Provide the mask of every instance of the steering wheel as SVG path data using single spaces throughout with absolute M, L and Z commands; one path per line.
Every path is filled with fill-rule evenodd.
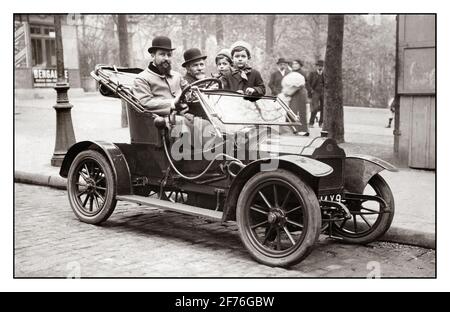
M 178 103 L 184 103 L 193 102 L 192 100 L 188 100 L 187 98 L 187 94 L 191 91 L 192 87 L 196 86 L 200 86 L 203 89 L 207 89 L 211 87 L 212 86 L 217 85 L 217 89 L 222 89 L 222 83 L 219 79 L 215 78 L 207 78 L 199 80 L 198 80 L 192 83 L 185 87 L 180 95 Z

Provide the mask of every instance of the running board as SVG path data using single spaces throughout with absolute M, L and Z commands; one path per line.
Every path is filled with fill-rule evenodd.
M 216 211 L 212 210 L 188 205 L 180 203 L 175 203 L 170 201 L 147 197 L 143 196 L 133 195 L 120 195 L 116 196 L 116 200 L 131 202 L 150 206 L 155 207 L 166 210 L 173 211 L 185 214 L 204 217 L 218 221 L 222 221 L 223 211 Z

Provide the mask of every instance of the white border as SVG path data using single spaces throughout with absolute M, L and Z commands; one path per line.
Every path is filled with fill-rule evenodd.
M 78 291 L 82 290 L 95 291 L 263 291 L 332 291 L 336 290 L 343 291 L 351 290 L 364 291 L 424 291 L 449 290 L 449 246 L 446 241 L 449 234 L 449 209 L 446 196 L 447 191 L 446 182 L 450 176 L 448 159 L 450 144 L 447 143 L 449 107 L 448 94 L 445 90 L 450 82 L 448 78 L 449 67 L 448 56 L 450 56 L 448 34 L 450 15 L 443 1 L 396 1 L 379 0 L 375 2 L 353 1 L 288 1 L 280 0 L 263 5 L 261 1 L 248 0 L 202 1 L 137 1 L 86 1 L 82 0 L 70 2 L 41 0 L 32 2 L 3 3 L 0 20 L 3 39 L 7 46 L 0 50 L 3 71 L 2 80 L 2 90 L 6 91 L 2 98 L 1 128 L 3 151 L 2 156 L 3 173 L 0 186 L 2 198 L 0 225 L 0 291 Z M 12 97 L 13 81 L 12 51 L 13 33 L 12 25 L 13 13 L 49 13 L 60 12 L 83 13 L 177 13 L 187 13 L 216 12 L 221 9 L 237 13 L 249 12 L 254 13 L 327 13 L 331 12 L 360 13 L 438 13 L 438 79 L 438 119 L 438 194 L 438 261 L 438 280 L 331 280 L 327 279 L 303 280 L 267 280 L 229 279 L 213 280 L 209 279 L 125 280 L 12 280 L 13 245 L 12 240 L 13 228 L 12 219 L 13 213 L 12 164 L 13 154 L 6 151 L 12 151 L 13 127 Z M 434 207 L 424 207 L 429 210 Z

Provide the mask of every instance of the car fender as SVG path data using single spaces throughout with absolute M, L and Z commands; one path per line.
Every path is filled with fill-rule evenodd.
M 293 172 L 300 176 L 314 191 L 317 195 L 318 191 L 319 179 L 332 173 L 334 168 L 324 163 L 314 159 L 298 155 L 284 155 L 277 157 L 259 159 L 250 163 L 240 170 L 232 182 L 226 199 L 226 203 L 224 208 L 223 221 L 235 219 L 236 204 L 241 190 L 248 179 L 261 171 L 267 171 L 279 169 L 285 169 Z
M 128 164 L 121 150 L 113 143 L 102 141 L 81 141 L 71 146 L 67 152 L 62 163 L 59 173 L 61 177 L 67 178 L 70 167 L 74 159 L 80 152 L 91 149 L 98 151 L 107 157 L 112 169 L 116 183 L 116 195 L 126 195 L 132 193 L 130 172 Z
M 376 157 L 371 156 L 367 155 L 356 154 L 354 155 L 347 155 L 345 160 L 344 185 L 345 190 L 349 192 L 358 193 L 362 193 L 368 182 L 373 176 L 384 170 L 395 172 L 399 170 L 390 163 Z

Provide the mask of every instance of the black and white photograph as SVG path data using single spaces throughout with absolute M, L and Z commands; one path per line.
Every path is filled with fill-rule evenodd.
M 422 14 L 387 9 L 378 13 L 286 10 L 260 13 L 226 12 L 125 11 L 101 12 L 92 11 L 28 10 L 24 8 L 11 13 L 13 53 L 12 99 L 10 116 L 13 129 L 13 171 L 11 216 L 11 277 L 14 281 L 72 279 L 136 279 L 174 284 L 192 279 L 201 284 L 213 279 L 233 284 L 253 280 L 261 287 L 282 280 L 307 286 L 308 281 L 386 279 L 438 280 L 437 255 L 445 243 L 437 244 L 437 50 L 438 14 L 433 10 Z M 179 305 L 187 308 L 193 303 L 183 297 Z

